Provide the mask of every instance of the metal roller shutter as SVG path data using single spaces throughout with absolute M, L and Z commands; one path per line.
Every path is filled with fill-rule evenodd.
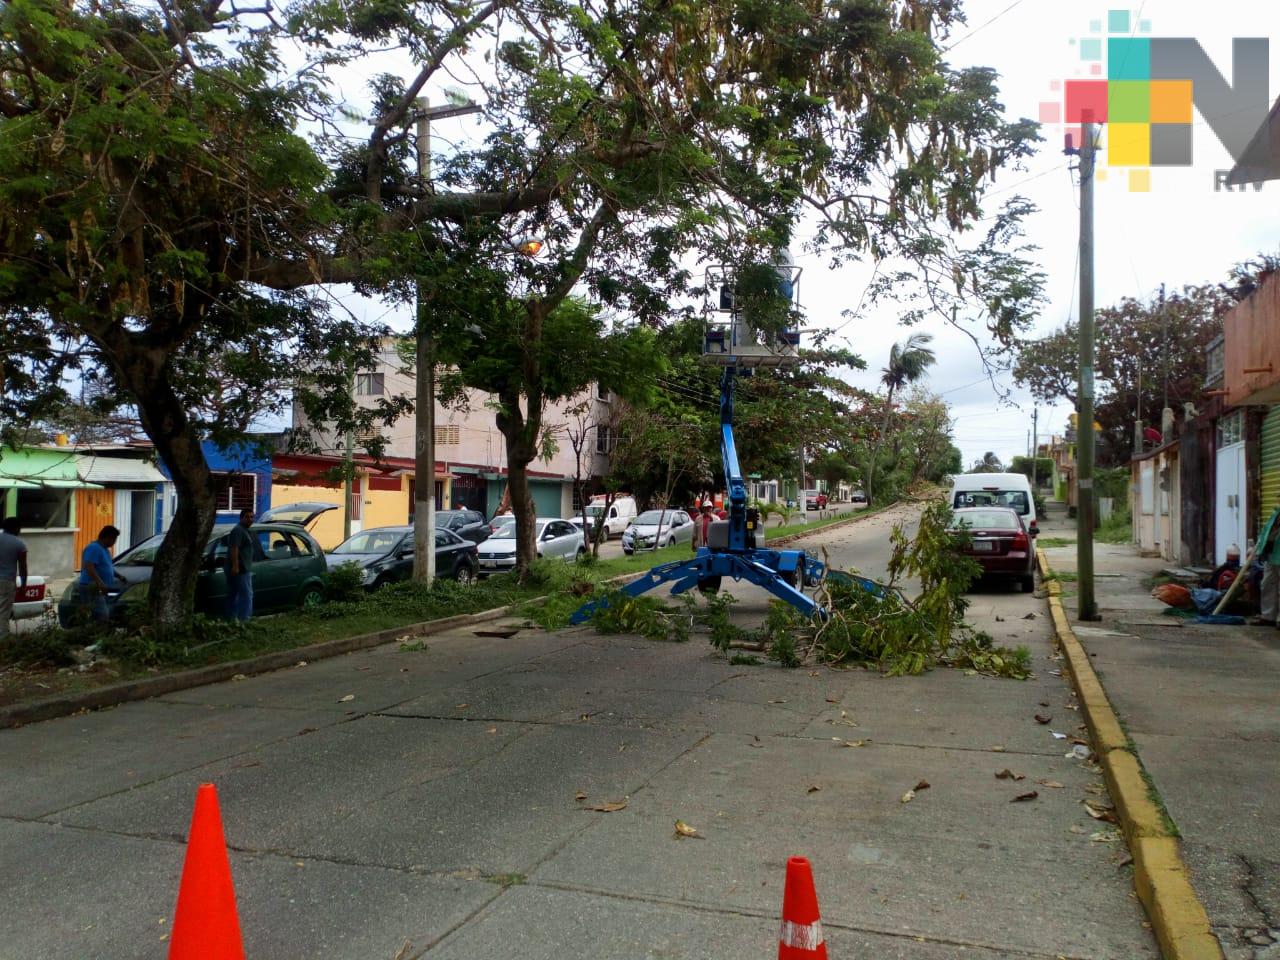
M 1265 522 L 1276 508 L 1280 506 L 1280 406 L 1272 408 L 1263 421 L 1261 433 L 1260 456 L 1261 493 L 1260 514 L 1261 522 Z

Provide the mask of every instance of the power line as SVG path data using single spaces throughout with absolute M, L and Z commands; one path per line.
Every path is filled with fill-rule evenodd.
M 954 42 L 943 50 L 944 53 L 948 53 L 964 42 L 971 38 L 1003 17 L 1021 4 L 1025 0 L 1017 0 L 1007 7 L 999 13 Z

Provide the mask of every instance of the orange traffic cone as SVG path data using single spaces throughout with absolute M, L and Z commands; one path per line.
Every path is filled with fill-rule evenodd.
M 788 861 L 784 892 L 778 956 L 779 960 L 828 960 L 810 862 L 804 857 L 791 857 Z
M 206 783 L 199 786 L 193 814 L 172 932 L 169 960 L 245 960 L 236 908 L 234 891 L 215 787 Z

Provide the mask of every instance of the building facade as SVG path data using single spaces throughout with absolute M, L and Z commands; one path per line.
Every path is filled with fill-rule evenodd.
M 508 475 L 505 440 L 495 423 L 495 398 L 479 391 L 467 390 L 448 407 L 435 403 L 435 475 L 433 479 L 436 508 L 466 507 L 493 516 L 504 506 Z M 569 400 L 548 403 L 543 416 L 548 455 L 529 464 L 530 489 L 539 516 L 569 517 L 579 509 L 573 479 L 580 474 L 591 491 L 607 470 L 612 444 L 614 397 L 595 388 Z M 417 491 L 415 468 L 416 417 L 410 414 L 378 430 L 385 446 L 377 461 L 362 452 L 374 434 L 353 437 L 357 478 L 353 481 L 352 530 L 410 522 Z M 309 423 L 301 409 L 294 407 L 294 430 L 308 434 L 317 452 L 309 458 L 275 457 L 271 503 L 334 497 L 341 503 L 341 484 L 331 487 L 319 481 L 345 460 L 346 438 L 324 424 Z M 373 369 L 356 372 L 354 380 L 355 398 L 361 406 L 374 410 L 382 400 L 416 396 L 416 377 L 403 361 L 395 339 L 387 339 Z M 317 524 L 322 545 L 331 546 L 328 527 L 343 520 L 340 512 L 331 520 L 328 515 Z M 585 433 L 579 466 L 572 435 Z

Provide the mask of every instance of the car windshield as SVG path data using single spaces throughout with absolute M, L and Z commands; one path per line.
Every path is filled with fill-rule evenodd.
M 384 554 L 394 549 L 404 537 L 403 531 L 395 530 L 372 530 L 362 532 L 353 536 L 332 550 L 332 554 Z
M 958 491 L 954 494 L 953 508 L 992 506 L 1010 507 L 1020 514 L 1029 514 L 1030 506 L 1028 495 L 1025 491 L 980 490 Z
M 1020 528 L 1020 524 L 1017 516 L 1008 510 L 983 510 L 969 509 L 958 511 L 955 515 L 955 521 L 957 525 L 962 523 L 972 529 L 999 529 L 1012 530 Z
M 165 537 L 164 533 L 153 536 L 135 545 L 115 558 L 115 566 L 153 566 L 157 555 Z M 226 534 L 229 528 L 222 526 L 214 528 L 209 537 L 210 543 L 220 538 Z
M 651 525 L 656 526 L 660 524 L 671 524 L 676 511 L 669 509 L 665 511 L 657 510 L 646 511 L 638 516 L 634 522 L 638 525 Z
M 492 525 L 493 531 L 490 538 L 497 539 L 505 538 L 510 539 L 515 537 L 515 517 L 497 517 Z

